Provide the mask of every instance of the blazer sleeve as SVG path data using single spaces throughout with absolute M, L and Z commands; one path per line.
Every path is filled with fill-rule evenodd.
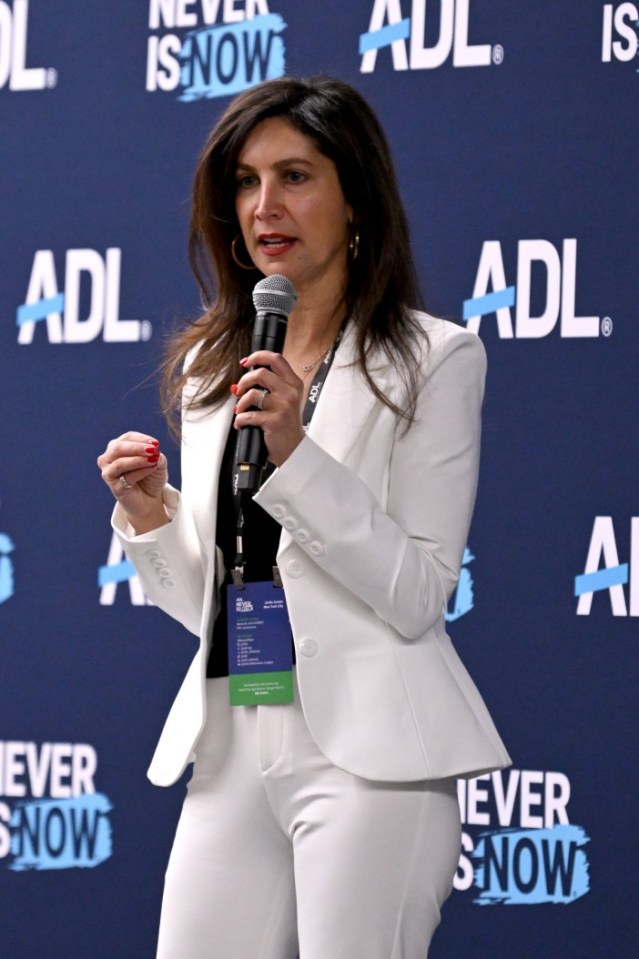
M 194 634 L 199 636 L 204 602 L 205 586 L 204 568 L 197 535 L 191 515 L 181 499 L 179 492 L 170 486 L 166 486 L 163 494 L 165 506 L 172 521 L 154 531 L 137 535 L 127 521 L 126 514 L 120 505 L 116 504 L 112 518 L 112 526 L 120 541 L 127 557 L 135 567 L 145 593 L 152 602 Z
M 188 380 L 182 398 L 182 492 L 167 484 L 163 492 L 163 501 L 171 522 L 155 530 L 138 535 L 128 523 L 125 511 L 118 503 L 113 511 L 111 524 L 122 545 L 126 556 L 134 566 L 146 594 L 152 602 L 198 637 L 201 630 L 203 611 L 206 607 L 206 560 L 189 503 L 189 481 L 196 483 L 197 477 L 190 476 L 185 461 L 185 437 L 189 431 L 190 417 L 188 411 L 189 400 L 198 387 L 198 382 Z M 199 347 L 195 346 L 185 360 L 185 370 L 189 366 Z
M 451 324 L 451 331 L 430 345 L 414 423 L 407 429 L 398 417 L 388 471 L 387 501 L 384 508 L 363 480 L 353 470 L 336 460 L 307 436 L 258 493 L 255 499 L 277 520 L 282 514 L 282 506 L 310 533 L 304 544 L 298 544 L 311 560 L 375 611 L 378 617 L 407 639 L 415 639 L 440 620 L 457 581 L 476 495 L 480 441 L 480 418 L 486 367 L 485 351 L 479 337 Z

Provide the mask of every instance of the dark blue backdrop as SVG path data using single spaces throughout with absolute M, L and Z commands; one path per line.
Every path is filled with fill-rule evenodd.
M 465 842 L 457 882 L 432 949 L 433 959 L 632 956 L 637 928 L 633 898 L 637 727 L 637 618 L 639 614 L 639 505 L 634 491 L 639 329 L 636 323 L 638 10 L 634 3 L 479 0 L 307 0 L 154 0 L 95 2 L 0 0 L 1 221 L 0 328 L 0 881 L 2 954 L 16 959 L 152 958 L 164 867 L 184 787 L 154 790 L 143 775 L 170 701 L 193 651 L 193 639 L 148 604 L 110 540 L 109 499 L 94 464 L 108 438 L 130 428 L 147 429 L 167 442 L 153 377 L 167 331 L 198 308 L 185 254 L 190 181 L 200 143 L 234 91 L 269 76 L 332 73 L 355 84 L 377 109 L 392 142 L 429 308 L 478 330 L 489 353 L 482 478 L 462 581 L 450 608 L 450 631 L 492 709 L 514 759 L 514 769 L 461 788 Z

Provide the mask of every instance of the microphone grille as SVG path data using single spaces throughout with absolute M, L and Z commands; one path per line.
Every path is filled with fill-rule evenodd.
M 282 275 L 274 274 L 261 280 L 255 285 L 252 296 L 256 311 L 273 311 L 288 316 L 294 307 L 297 297 L 294 286 L 288 278 Z

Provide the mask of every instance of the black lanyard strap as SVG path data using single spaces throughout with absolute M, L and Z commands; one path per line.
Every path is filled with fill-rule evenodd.
M 320 363 L 314 378 L 310 386 L 302 417 L 302 422 L 305 433 L 307 432 L 318 401 L 326 379 L 333 362 L 336 352 L 343 337 L 346 324 L 346 320 L 342 325 L 333 343 L 325 355 Z

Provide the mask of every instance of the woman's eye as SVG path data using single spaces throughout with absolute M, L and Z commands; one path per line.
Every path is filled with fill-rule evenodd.
M 247 189 L 255 185 L 257 181 L 255 176 L 246 175 L 237 178 L 237 185 L 238 189 Z
M 289 171 L 286 176 L 288 181 L 294 183 L 298 183 L 303 182 L 306 178 L 304 174 L 298 171 Z

